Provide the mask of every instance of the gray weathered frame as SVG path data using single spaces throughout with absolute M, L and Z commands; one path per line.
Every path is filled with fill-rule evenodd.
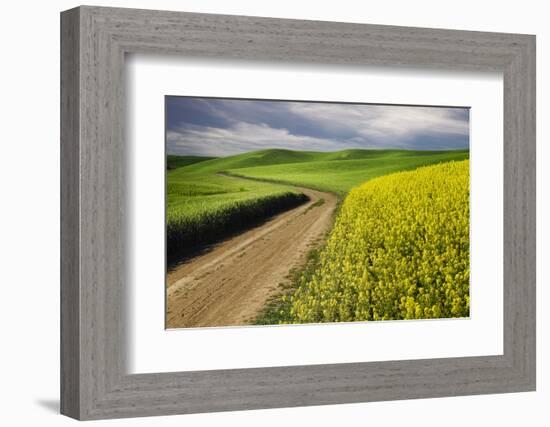
M 61 13 L 61 413 L 79 419 L 93 419 L 300 406 L 535 390 L 535 36 L 527 35 L 477 32 L 172 12 L 92 7 L 84 6 Z M 414 66 L 462 70 L 487 70 L 503 72 L 504 80 L 504 355 L 494 356 L 188 372 L 127 375 L 125 368 L 125 222 L 124 57 L 127 52 L 169 53 L 198 57 L 274 60 L 321 64 Z

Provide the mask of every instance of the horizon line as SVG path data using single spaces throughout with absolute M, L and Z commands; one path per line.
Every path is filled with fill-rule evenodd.
M 455 151 L 470 151 L 469 147 L 467 148 L 434 149 L 414 149 L 392 148 L 353 148 L 331 151 L 298 150 L 295 150 L 283 148 L 270 148 L 259 150 L 255 150 L 224 156 L 205 156 L 189 154 L 180 154 L 170 153 L 165 149 L 165 156 L 190 157 L 224 158 L 233 157 L 250 153 L 255 153 L 271 151 L 303 152 L 323 154 L 330 153 L 335 153 L 347 151 L 406 151 L 417 152 L 421 151 L 430 152 L 442 152 L 446 151 L 450 152 Z

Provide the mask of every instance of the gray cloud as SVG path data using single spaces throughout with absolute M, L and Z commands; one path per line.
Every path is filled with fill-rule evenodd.
M 313 120 L 317 120 L 320 126 L 327 127 L 334 126 L 354 129 L 357 134 L 366 138 L 373 138 L 394 139 L 406 137 L 422 133 L 430 133 L 464 135 L 468 135 L 468 122 L 460 118 L 454 113 L 454 109 L 434 107 L 388 106 L 384 105 L 376 106 L 371 106 L 339 104 L 321 104 L 293 103 L 290 107 L 291 111 L 298 115 Z
M 219 128 L 200 126 L 191 126 L 167 132 L 167 138 L 168 152 L 171 154 L 209 156 L 226 156 L 251 151 L 273 148 L 316 151 L 336 151 L 344 148 L 341 142 L 336 140 L 318 138 L 309 136 L 291 134 L 285 129 L 278 129 L 272 128 L 265 124 L 253 124 L 240 122 L 228 128 Z M 354 145 L 352 141 L 347 148 L 354 146 L 358 148 L 362 146 L 358 143 Z
M 469 109 L 455 108 L 297 102 L 236 100 L 201 98 L 183 98 L 173 97 L 174 102 L 167 104 L 167 150 L 169 154 L 216 156 L 224 156 L 269 148 L 280 148 L 316 151 L 334 151 L 349 148 L 373 148 L 446 149 L 469 148 Z

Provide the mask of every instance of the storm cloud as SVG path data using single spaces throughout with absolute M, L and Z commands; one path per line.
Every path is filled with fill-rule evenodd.
M 333 151 L 351 148 L 391 148 L 425 150 L 464 149 L 469 147 L 469 108 L 330 103 L 248 100 L 167 96 L 166 101 L 166 141 L 168 154 L 211 156 L 225 156 L 269 148 L 317 151 Z

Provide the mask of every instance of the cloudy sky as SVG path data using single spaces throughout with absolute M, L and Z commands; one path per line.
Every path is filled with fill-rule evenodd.
M 166 141 L 168 154 L 211 156 L 217 157 L 270 148 L 318 151 L 334 151 L 350 148 L 390 148 L 432 150 L 469 148 L 469 112 L 468 108 L 427 107 L 349 104 L 225 99 L 169 96 L 166 100 Z

